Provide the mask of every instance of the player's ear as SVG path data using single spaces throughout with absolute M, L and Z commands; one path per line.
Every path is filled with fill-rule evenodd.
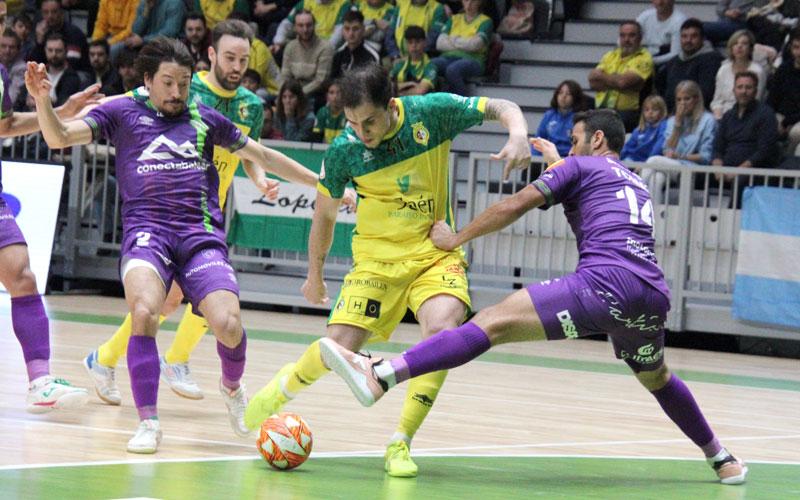
M 591 147 L 593 151 L 601 148 L 606 140 L 605 136 L 602 130 L 598 130 L 592 135 L 591 142 Z

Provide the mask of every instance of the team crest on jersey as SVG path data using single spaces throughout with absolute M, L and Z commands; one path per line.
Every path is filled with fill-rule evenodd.
M 427 146 L 430 136 L 428 129 L 424 126 L 423 122 L 419 122 L 412 124 L 412 131 L 415 142 L 424 146 Z
M 238 114 L 241 121 L 246 121 L 249 117 L 249 107 L 247 103 L 241 103 L 238 110 Z

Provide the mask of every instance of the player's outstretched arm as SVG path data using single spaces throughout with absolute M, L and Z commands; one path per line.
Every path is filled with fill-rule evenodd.
M 331 246 L 333 237 L 333 231 L 341 199 L 331 198 L 318 191 L 315 203 L 315 208 L 309 238 L 308 255 L 309 261 L 307 279 L 302 287 L 302 292 L 305 298 L 312 304 L 322 304 L 327 303 L 329 299 L 323 273 L 324 263 Z
M 529 168 L 531 159 L 531 155 L 527 137 L 528 133 L 527 123 L 521 110 L 517 104 L 507 100 L 490 98 L 487 102 L 484 116 L 484 120 L 497 120 L 509 131 L 509 139 L 498 154 L 491 155 L 492 159 L 505 161 L 503 179 L 507 180 L 512 168 Z
M 260 191 L 270 200 L 276 200 L 279 193 L 280 182 L 266 177 L 265 171 L 257 166 L 252 162 L 248 160 L 242 160 L 243 167 L 247 175 Z
M 49 147 L 59 149 L 78 144 L 89 144 L 92 139 L 92 132 L 90 126 L 83 121 L 77 120 L 65 123 L 56 113 L 52 106 L 49 94 L 49 90 L 52 84 L 47 78 L 44 64 L 29 62 L 25 77 L 25 84 L 30 95 L 34 98 L 36 105 L 36 114 L 44 137 Z
M 103 95 L 98 93 L 100 88 L 100 84 L 95 84 L 71 96 L 66 103 L 55 109 L 56 114 L 62 119 L 71 119 L 84 108 L 91 108 L 99 102 Z M 0 137 L 15 137 L 38 132 L 40 129 L 37 113 L 33 112 L 21 112 L 13 114 L 0 122 Z
M 449 251 L 477 237 L 497 231 L 507 226 L 515 221 L 528 211 L 544 204 L 546 200 L 539 190 L 532 185 L 529 185 L 519 192 L 492 205 L 470 222 L 460 232 L 454 232 L 450 226 L 443 221 L 437 221 L 431 229 L 429 235 L 434 245 L 443 250 Z
M 318 175 L 282 153 L 270 148 L 266 147 L 249 138 L 247 142 L 242 148 L 234 153 L 244 160 L 250 161 L 259 166 L 264 170 L 280 177 L 288 181 L 304 185 L 315 188 L 318 180 Z

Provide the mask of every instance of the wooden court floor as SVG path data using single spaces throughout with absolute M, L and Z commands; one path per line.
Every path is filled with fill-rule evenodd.
M 191 401 L 178 397 L 162 384 L 158 400 L 164 439 L 155 457 L 129 455 L 124 448 L 137 423 L 124 356 L 120 361 L 117 377 L 124 403 L 119 408 L 105 405 L 93 394 L 88 406 L 78 411 L 33 415 L 24 412 L 26 380 L 21 351 L 12 331 L 8 296 L 0 296 L 0 498 L 68 498 L 71 491 L 81 498 L 149 496 L 164 498 L 199 497 L 192 488 L 207 484 L 200 497 L 214 498 L 212 471 L 226 471 L 217 491 L 231 498 L 261 497 L 266 498 L 418 498 L 424 493 L 430 497 L 507 498 L 537 492 L 563 497 L 634 498 L 779 498 L 800 497 L 800 361 L 667 348 L 666 363 L 687 382 L 723 444 L 753 465 L 749 484 L 740 488 L 719 486 L 692 443 L 667 419 L 656 402 L 614 357 L 609 344 L 595 341 L 570 341 L 502 346 L 471 364 L 452 371 L 430 415 L 414 441 L 412 452 L 420 458 L 420 478 L 408 482 L 385 479 L 380 457 L 395 426 L 405 392 L 396 389 L 373 408 L 362 408 L 336 376 L 326 376 L 285 408 L 303 415 L 315 433 L 313 458 L 294 474 L 271 472 L 257 458 L 254 440 L 235 437 L 229 426 L 224 406 L 216 388 L 220 372 L 213 337 L 206 335 L 191 360 L 192 372 L 206 393 L 205 400 Z M 81 359 L 113 333 L 126 311 L 122 299 L 91 296 L 48 296 L 46 301 L 51 321 L 52 372 L 80 386 L 91 387 Z M 295 360 L 312 340 L 324 333 L 325 317 L 245 310 L 242 315 L 249 339 L 245 383 L 252 394 L 286 363 Z M 419 339 L 416 325 L 402 324 L 390 342 L 371 347 L 378 354 L 398 353 Z M 192 477 L 179 492 L 139 478 Z M 180 310 L 162 328 L 158 340 L 160 352 L 167 350 Z M 641 478 L 656 478 L 656 487 Z M 93 490 L 79 486 L 93 481 Z M 229 477 L 238 478 L 232 491 Z

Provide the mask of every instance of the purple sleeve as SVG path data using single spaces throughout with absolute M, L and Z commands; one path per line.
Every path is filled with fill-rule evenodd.
M 214 109 L 209 107 L 203 106 L 202 115 L 209 127 L 209 139 L 214 144 L 234 152 L 241 148 L 247 143 L 248 137 L 242 133 L 240 129 L 227 118 Z
M 10 78 L 7 70 L 4 65 L 0 65 L 0 78 L 2 78 L 2 101 L 0 104 L 0 119 L 6 118 L 12 114 L 12 104 L 9 92 L 11 85 Z
M 118 115 L 117 111 L 124 102 L 129 98 L 123 97 L 105 103 L 92 109 L 83 119 L 92 129 L 93 139 L 104 138 L 114 142 L 114 135 L 116 131 L 118 121 L 117 119 Z
M 546 204 L 540 208 L 546 209 L 554 205 L 561 203 L 572 195 L 580 183 L 580 174 L 579 165 L 576 157 L 568 157 L 553 164 L 544 172 L 532 184 L 545 196 Z

